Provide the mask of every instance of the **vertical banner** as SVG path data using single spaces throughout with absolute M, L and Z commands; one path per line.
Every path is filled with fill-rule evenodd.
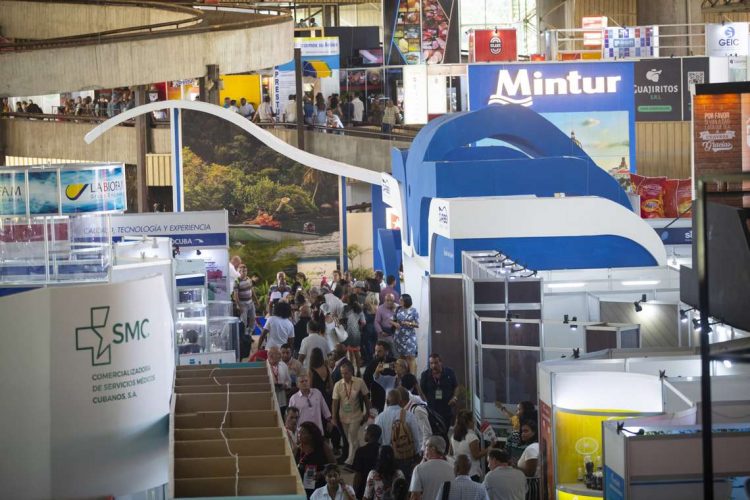
M 688 121 L 692 119 L 692 101 L 691 96 L 695 90 L 695 85 L 707 83 L 710 81 L 709 64 L 709 59 L 706 57 L 687 57 L 682 59 L 682 76 L 683 120 Z
M 422 28 L 421 32 L 422 42 L 422 60 L 427 64 L 452 63 L 460 63 L 459 53 L 460 47 L 458 15 L 458 0 L 421 0 L 422 12 Z
M 27 200 L 26 177 L 25 172 L 8 171 L 6 172 L 0 172 L 0 215 L 7 216 L 26 215 L 27 206 Z
M 420 0 L 383 0 L 384 32 L 384 50 L 385 65 L 394 65 L 417 64 L 421 63 L 421 9 Z
M 681 59 L 644 59 L 634 63 L 636 121 L 678 121 L 682 120 L 681 67 Z
M 741 135 L 742 151 L 742 172 L 750 172 L 750 94 L 744 93 L 741 96 L 741 119 L 742 131 Z M 742 199 L 742 206 L 746 207 L 750 207 L 750 195 L 745 195 Z M 742 185 L 743 189 L 750 189 L 750 182 L 745 181 Z

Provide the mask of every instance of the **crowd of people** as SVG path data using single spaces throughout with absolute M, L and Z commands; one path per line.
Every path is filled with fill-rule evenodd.
M 133 92 L 127 89 L 120 92 L 113 92 L 109 99 L 103 95 L 95 99 L 90 96 L 70 98 L 61 97 L 59 106 L 54 109 L 50 109 L 50 114 L 76 116 L 112 117 L 135 106 L 135 98 Z M 40 106 L 31 99 L 17 100 L 14 107 L 11 106 L 8 98 L 2 98 L 2 113 L 44 114 Z
M 389 99 L 379 95 L 366 102 L 362 95 L 354 93 L 341 95 L 334 93 L 326 98 L 321 92 L 314 96 L 305 94 L 302 102 L 303 122 L 308 126 L 325 131 L 365 125 L 379 125 L 383 133 L 391 133 L 396 124 L 403 122 L 403 114 L 400 108 Z M 224 97 L 223 107 L 257 123 L 297 123 L 297 95 L 291 94 L 285 103 L 281 104 L 278 109 L 274 109 L 269 96 L 265 96 L 257 108 L 243 96 L 239 101 L 230 97 Z
M 454 370 L 444 365 L 438 352 L 429 356 L 429 367 L 420 373 L 417 367 L 419 315 L 409 295 L 400 293 L 396 278 L 376 270 L 372 278 L 357 281 L 347 272 L 333 271 L 331 278 L 323 277 L 318 286 L 311 286 L 303 274 L 297 273 L 292 280 L 280 271 L 264 298 L 255 294 L 257 280 L 237 256 L 232 258 L 232 271 L 236 275 L 233 300 L 247 334 L 242 355 L 252 361 L 266 361 L 272 374 L 279 406 L 303 485 L 309 498 L 388 500 L 465 500 L 467 495 L 483 499 L 538 499 L 539 455 L 536 414 L 533 403 L 523 401 L 512 415 L 505 407 L 514 429 L 507 442 L 487 442 L 485 447 L 472 412 L 460 409 Z M 351 484 L 344 480 L 345 474 L 353 477 Z M 270 314 L 257 314 L 266 308 Z M 255 330 L 257 340 L 249 336 Z

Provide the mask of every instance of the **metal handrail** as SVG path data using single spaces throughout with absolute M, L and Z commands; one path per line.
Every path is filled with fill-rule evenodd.
M 328 133 L 334 135 L 342 135 L 346 136 L 367 138 L 387 140 L 393 140 L 412 141 L 417 133 L 411 135 L 403 132 L 399 133 L 387 133 L 369 130 L 364 130 L 358 127 L 340 128 L 335 128 L 318 125 L 311 125 L 305 124 L 304 127 L 306 131 L 316 131 Z M 296 130 L 296 123 L 281 122 L 271 123 L 265 123 L 261 122 L 256 124 L 263 128 L 281 128 L 285 129 Z M 365 126 L 375 124 L 362 124 Z
M 400 133 L 386 133 L 354 127 L 337 129 L 318 125 L 305 125 L 305 129 L 309 131 L 317 131 L 346 136 L 385 140 L 411 142 L 417 133 L 412 134 L 406 133 L 404 128 Z M 110 118 L 106 116 L 61 114 L 27 113 L 6 112 L 0 114 L 0 118 L 6 118 L 23 119 L 33 121 L 84 123 L 102 123 Z M 296 130 L 296 123 L 278 122 L 276 123 L 257 123 L 257 125 L 265 129 L 281 128 L 285 129 Z M 153 120 L 151 125 L 155 128 L 168 127 L 169 120 Z M 132 126 L 132 122 L 123 122 L 120 126 Z
M 255 11 L 244 14 L 233 12 L 238 15 L 254 17 L 230 23 L 212 23 L 211 18 L 215 15 L 210 11 L 219 9 L 208 10 L 194 6 L 173 5 L 139 0 L 61 0 L 55 3 L 76 4 L 86 4 L 139 7 L 178 11 L 191 14 L 191 18 L 148 25 L 142 25 L 86 34 L 37 40 L 14 41 L 10 43 L 0 43 L 0 51 L 12 51 L 16 52 L 74 46 L 83 46 L 96 44 L 158 38 L 175 35 L 178 31 L 180 35 L 222 31 L 244 28 L 257 27 L 278 23 L 288 17 L 291 21 L 291 14 L 285 9 L 276 8 L 246 9 Z M 277 13 L 277 15 L 259 14 L 260 10 Z M 44 0 L 28 0 L 33 2 L 48 3 Z

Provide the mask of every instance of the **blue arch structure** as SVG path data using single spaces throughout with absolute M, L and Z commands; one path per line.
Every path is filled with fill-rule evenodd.
M 562 192 L 569 196 L 596 196 L 608 199 L 629 209 L 630 203 L 626 194 L 615 179 L 602 169 L 575 143 L 553 124 L 537 113 L 525 107 L 514 105 L 492 105 L 476 111 L 445 115 L 432 121 L 421 130 L 408 150 L 394 149 L 392 153 L 393 175 L 401 184 L 405 200 L 406 224 L 405 239 L 419 255 L 427 256 L 429 251 L 428 221 L 430 201 L 434 198 L 527 195 L 550 197 Z M 475 142 L 488 138 L 500 139 L 511 146 L 476 147 Z

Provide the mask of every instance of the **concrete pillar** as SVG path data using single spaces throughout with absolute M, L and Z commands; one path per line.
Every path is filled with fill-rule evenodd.
M 199 79 L 200 87 L 200 93 L 199 98 L 201 101 L 213 104 L 220 105 L 219 92 L 220 80 L 219 65 L 206 65 L 206 76 Z M 209 89 L 209 79 L 212 83 Z
M 687 24 L 691 21 L 691 4 L 694 0 L 678 0 L 670 2 L 655 2 L 651 0 L 637 0 L 637 24 L 641 26 L 646 25 Z M 691 50 L 686 47 L 690 45 L 690 37 L 686 36 L 664 38 L 661 42 L 660 54 L 662 57 L 691 55 Z M 660 35 L 676 35 L 689 34 L 687 26 L 675 27 L 666 27 L 662 26 L 659 31 Z M 680 48 L 667 48 L 671 46 L 680 46 Z M 694 37 L 695 43 L 698 37 Z M 691 22 L 702 22 L 699 20 Z
M 141 114 L 135 118 L 135 127 L 137 158 L 136 169 L 137 197 L 138 213 L 151 212 L 148 203 L 147 165 L 147 154 L 150 150 L 150 144 L 151 114 Z M 135 87 L 135 104 L 138 106 L 147 103 L 147 87 L 143 85 Z

